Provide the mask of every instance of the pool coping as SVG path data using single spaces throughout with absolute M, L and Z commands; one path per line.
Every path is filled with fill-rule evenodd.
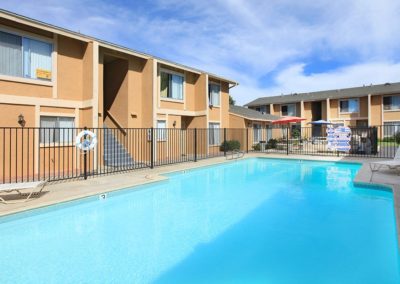
M 146 169 L 111 175 L 93 178 L 86 180 L 71 181 L 63 183 L 52 183 L 46 187 L 57 192 L 57 189 L 62 188 L 66 191 L 72 191 L 64 188 L 78 188 L 89 184 L 94 190 L 84 190 L 75 195 L 67 194 L 63 197 L 58 197 L 48 200 L 43 200 L 43 197 L 24 203 L 20 203 L 14 206 L 9 206 L 15 204 L 0 204 L 0 219 L 7 218 L 19 214 L 46 208 L 52 206 L 65 204 L 104 194 L 127 190 L 134 190 L 142 185 L 146 185 L 167 180 L 169 177 L 165 175 L 174 173 L 230 163 L 242 160 L 255 158 L 272 159 L 303 160 L 323 162 L 356 163 L 361 164 L 362 166 L 353 180 L 354 183 L 360 185 L 384 187 L 391 189 L 393 196 L 397 235 L 398 245 L 400 249 L 400 182 L 397 184 L 371 181 L 371 173 L 369 163 L 378 159 L 364 159 L 348 157 L 330 157 L 314 156 L 294 155 L 288 156 L 279 154 L 249 153 L 244 158 L 236 160 L 232 160 L 221 157 L 212 158 L 195 162 L 190 162 L 164 166 L 153 169 Z M 131 179 L 132 175 L 136 177 Z M 114 177 L 119 180 L 113 180 Z

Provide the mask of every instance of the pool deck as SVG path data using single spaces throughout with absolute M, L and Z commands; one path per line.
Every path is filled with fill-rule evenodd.
M 87 180 L 80 180 L 56 182 L 47 185 L 39 198 L 33 198 L 25 203 L 7 204 L 0 203 L 0 216 L 7 215 L 23 211 L 47 206 L 113 191 L 167 179 L 164 174 L 177 171 L 181 171 L 191 169 L 223 163 L 232 162 L 232 160 L 226 160 L 224 156 L 197 161 L 170 165 L 159 167 L 152 169 L 142 169 L 123 173 L 91 178 Z M 269 158 L 299 159 L 306 160 L 331 161 L 356 162 L 362 163 L 363 165 L 353 181 L 360 183 L 373 184 L 381 184 L 391 186 L 393 190 L 398 230 L 400 233 L 400 176 L 397 171 L 389 170 L 384 170 L 374 173 L 372 180 L 369 163 L 380 159 L 373 159 L 346 157 L 328 157 L 316 156 L 294 155 L 287 156 L 278 154 L 251 153 L 246 154 L 244 158 L 252 158 L 256 157 Z M 8 198 L 16 198 L 9 193 Z M 3 199 L 8 196 L 2 195 Z

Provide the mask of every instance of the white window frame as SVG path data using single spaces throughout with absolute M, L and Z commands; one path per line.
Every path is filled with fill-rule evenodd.
M 382 101 L 382 107 L 384 112 L 387 112 L 400 111 L 400 105 L 399 108 L 395 109 L 385 109 L 384 100 L 385 98 L 390 97 L 399 97 L 400 99 L 400 95 L 385 95 L 387 96 L 383 96 Z
M 157 119 L 156 135 L 156 140 L 161 142 L 166 141 L 167 141 L 167 121 L 163 119 L 159 119 L 158 121 Z M 163 123 L 164 125 L 164 127 L 160 127 L 159 123 Z
M 49 38 L 31 33 L 23 31 L 10 27 L 5 26 L 0 24 L 0 31 L 6 33 L 7 33 L 24 38 L 43 42 L 51 45 L 51 78 L 50 80 L 35 78 L 24 77 L 22 71 L 22 76 L 16 76 L 4 74 L 0 74 L 0 79 L 10 81 L 11 81 L 36 84 L 41 85 L 53 86 L 54 78 L 56 70 L 54 68 L 54 64 L 56 57 L 55 50 L 55 46 L 54 38 Z M 23 49 L 21 45 L 22 55 L 22 61 L 23 65 L 22 68 L 24 68 L 24 58 Z
M 209 101 L 209 105 L 213 107 L 220 107 L 221 105 L 221 84 L 219 83 L 213 82 L 209 82 L 209 95 L 208 93 Z M 210 86 L 212 85 L 217 86 L 219 87 L 218 98 L 219 96 L 218 100 L 218 104 L 213 104 L 213 100 L 211 94 L 212 96 L 211 91 L 211 90 Z
M 40 115 L 39 121 L 40 125 L 39 142 L 41 146 L 46 145 L 66 145 L 64 146 L 72 145 L 77 134 L 76 132 L 75 125 L 75 117 L 66 115 L 65 116 L 56 114 L 52 115 Z M 56 124 L 59 123 L 59 119 L 62 118 L 67 118 L 72 119 L 73 125 L 70 127 L 62 127 L 62 129 L 68 129 L 67 132 L 67 138 L 71 138 L 68 140 L 69 139 L 62 141 L 56 141 L 55 138 L 60 136 L 55 135 L 55 129 L 60 129 L 60 127 L 56 125 L 57 126 L 53 128 L 51 127 L 43 127 L 42 124 L 42 118 L 56 118 Z M 43 131 L 45 136 L 52 132 L 53 137 L 53 141 L 49 141 L 48 139 L 44 139 L 44 141 L 42 141 L 42 136 L 41 132 Z
M 281 112 L 281 115 L 284 116 L 296 116 L 297 114 L 297 105 L 294 103 L 291 103 L 287 104 L 281 104 L 280 108 Z M 291 115 L 289 113 L 285 115 L 283 113 L 282 109 L 284 106 L 288 106 L 287 107 L 289 110 L 289 106 L 294 106 L 294 113 L 295 114 Z
M 209 146 L 219 146 L 221 143 L 220 130 L 221 132 L 221 124 L 218 122 L 209 122 L 209 131 L 208 136 L 209 134 L 208 140 Z M 217 126 L 219 127 L 211 127 L 211 125 Z M 213 135 L 210 134 L 213 132 Z M 211 141 L 212 140 L 214 141 Z
M 160 68 L 159 71 L 159 80 L 158 78 L 159 83 L 158 92 L 160 100 L 165 101 L 170 101 L 180 103 L 184 103 L 186 98 L 186 91 L 185 93 L 186 85 L 186 76 L 185 72 L 178 72 L 171 70 L 163 68 Z M 170 75 L 174 75 L 183 77 L 182 88 L 182 99 L 179 99 L 167 97 L 161 97 L 161 73 L 166 73 Z
M 356 114 L 360 112 L 360 102 L 359 98 L 350 98 L 348 99 L 340 99 L 339 101 L 338 110 L 339 108 L 339 113 L 342 114 Z M 356 112 L 352 112 L 346 111 L 348 112 L 343 112 L 341 108 L 341 102 L 344 101 L 351 101 L 349 100 L 353 100 L 357 101 L 357 110 Z

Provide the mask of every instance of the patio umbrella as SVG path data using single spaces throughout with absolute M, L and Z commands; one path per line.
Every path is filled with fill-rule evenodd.
M 323 120 L 316 120 L 318 121 L 313 121 L 308 123 L 308 124 L 319 125 L 329 125 L 333 123 Z
M 276 120 L 272 121 L 272 124 L 282 124 L 297 123 L 307 119 L 298 117 L 291 116 L 287 116 Z

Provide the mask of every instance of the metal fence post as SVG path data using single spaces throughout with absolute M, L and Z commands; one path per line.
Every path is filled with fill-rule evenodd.
M 150 154 L 151 164 L 150 168 L 153 169 L 154 167 L 154 129 L 152 126 L 150 130 L 151 140 L 151 149 Z
M 197 162 L 197 128 L 194 128 L 194 162 Z
M 87 150 L 84 150 L 84 179 L 87 180 Z M 86 140 L 87 135 L 85 134 L 83 137 L 84 140 Z M 87 129 L 86 125 L 84 128 L 85 132 Z
M 289 155 L 289 126 L 287 126 L 286 131 L 286 141 L 287 155 Z
M 224 156 L 226 156 L 226 151 L 227 153 L 226 149 L 227 147 L 226 134 L 227 130 L 228 129 L 224 128 L 224 143 L 223 141 L 224 149 Z
M 249 134 L 249 128 L 246 128 L 246 151 L 248 154 L 249 150 L 249 140 L 248 142 L 249 138 L 248 140 Z

